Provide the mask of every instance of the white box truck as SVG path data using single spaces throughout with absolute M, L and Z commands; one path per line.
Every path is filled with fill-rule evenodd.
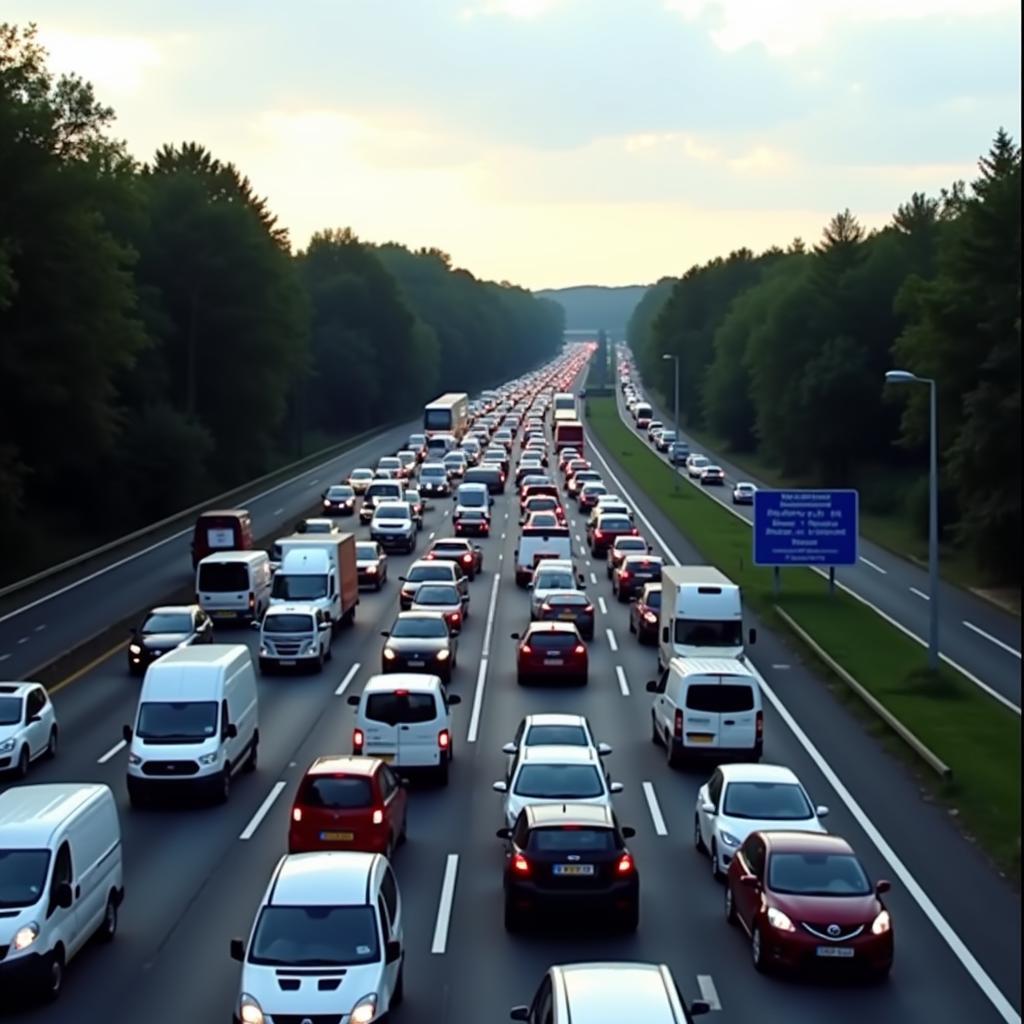
M 327 612 L 333 625 L 353 621 L 359 598 L 354 534 L 294 535 L 280 539 L 281 565 L 274 577 L 270 600 L 270 606 L 300 602 L 313 604 L 319 609 Z
M 726 658 L 743 660 L 744 644 L 740 587 L 714 567 L 699 565 L 665 566 L 662 572 L 662 589 L 658 661 L 663 671 L 675 657 Z M 756 638 L 756 630 L 751 630 L 747 641 L 752 645 Z

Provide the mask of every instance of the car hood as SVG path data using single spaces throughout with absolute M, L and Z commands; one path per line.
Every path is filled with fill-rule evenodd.
M 387 639 L 385 646 L 399 653 L 420 652 L 427 652 L 431 653 L 446 649 L 449 645 L 448 638 L 433 638 L 393 637 Z
M 0 744 L 14 736 L 19 734 L 23 727 L 21 723 L 16 723 L 18 724 L 6 725 L 7 724 L 0 725 Z
M 157 649 L 161 650 L 173 647 L 189 639 L 192 633 L 166 633 L 164 634 L 150 634 L 136 637 L 135 642 L 140 644 L 149 649 Z
M 827 928 L 828 924 L 836 924 L 845 929 L 871 923 L 883 907 L 875 893 L 854 897 L 834 897 L 800 896 L 771 892 L 769 896 L 770 903 L 782 910 L 796 923 L 802 922 Z
M 240 989 L 258 1000 L 265 1015 L 273 1019 L 280 1015 L 296 1015 L 299 1020 L 306 1016 L 325 1014 L 339 1014 L 347 1018 L 358 1000 L 370 993 L 382 994 L 384 968 L 380 963 L 366 965 L 316 969 L 315 973 L 299 973 L 300 969 L 290 974 L 288 968 L 247 964 L 243 969 Z M 336 989 L 321 991 L 319 986 L 327 979 L 340 981 Z M 283 991 L 277 972 L 292 987 L 297 979 L 298 987 L 290 991 Z

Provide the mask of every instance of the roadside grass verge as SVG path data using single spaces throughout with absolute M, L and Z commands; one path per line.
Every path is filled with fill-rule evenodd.
M 744 602 L 769 624 L 797 641 L 774 611 L 775 604 L 784 609 L 824 649 L 952 769 L 953 779 L 944 783 L 925 768 L 918 774 L 933 795 L 955 809 L 962 825 L 1016 883 L 1020 877 L 1020 719 L 979 691 L 970 681 L 945 664 L 937 674 L 927 670 L 926 651 L 858 601 L 840 590 L 830 597 L 825 579 L 806 569 L 784 570 L 780 598 L 773 596 L 772 569 L 752 566 L 751 529 L 708 497 L 682 480 L 619 418 L 614 398 L 594 398 L 588 402 L 588 423 L 631 478 L 686 535 L 709 563 L 718 567 L 742 587 Z M 901 752 L 916 767 L 922 763 L 900 743 Z

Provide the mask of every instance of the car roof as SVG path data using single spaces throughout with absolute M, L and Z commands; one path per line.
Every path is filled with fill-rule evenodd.
M 574 623 L 542 620 L 530 622 L 528 629 L 529 634 L 540 633 L 556 633 L 577 634 L 577 628 Z
M 285 855 L 279 863 L 266 902 L 271 905 L 283 905 L 360 906 L 369 903 L 371 874 L 380 855 L 350 851 L 321 851 L 317 852 Z
M 420 673 L 390 673 L 386 675 L 374 675 L 369 678 L 364 687 L 364 693 L 386 693 L 401 689 L 416 692 L 434 692 L 440 688 L 441 682 L 438 677 Z
M 546 712 L 548 713 L 536 713 L 525 716 L 525 723 L 526 729 L 535 725 L 573 725 L 586 726 L 586 717 L 578 714 Z
M 791 830 L 763 830 L 761 833 L 770 852 L 814 853 L 823 854 L 850 854 L 855 853 L 847 840 L 837 835 L 826 833 L 813 833 Z
M 525 809 L 528 825 L 540 827 L 556 825 L 570 825 L 614 827 L 614 820 L 610 806 L 599 804 L 590 804 L 568 802 L 563 803 L 528 805 Z
M 592 747 L 586 746 L 552 745 L 539 745 L 525 748 L 521 757 L 521 764 L 529 761 L 547 763 L 597 764 L 597 756 Z
M 325 775 L 348 774 L 366 776 L 371 776 L 383 762 L 379 758 L 357 755 L 325 755 L 316 758 L 307 770 L 306 775 Z
M 95 783 L 45 783 L 12 787 L 0 794 L 0 828 L 4 833 L 4 844 L 6 848 L 29 849 L 46 848 L 54 832 L 76 811 L 110 791 L 106 785 Z
M 662 965 L 627 962 L 579 963 L 555 968 L 572 1012 L 572 1019 L 583 1024 L 611 1019 L 637 1021 L 672 1021 L 681 1024 L 686 1019 L 668 969 Z
M 726 782 L 773 782 L 798 783 L 798 778 L 790 768 L 779 765 L 747 763 L 722 764 L 718 768 Z
M 20 697 L 25 695 L 32 689 L 41 685 L 37 682 L 25 681 L 18 681 L 16 682 L 4 682 L 0 683 L 0 696 L 15 696 Z

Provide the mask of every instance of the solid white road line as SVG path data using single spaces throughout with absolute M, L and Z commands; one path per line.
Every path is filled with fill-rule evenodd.
M 881 574 L 887 574 L 887 570 L 868 559 L 862 556 L 860 556 L 859 560 L 875 571 Z
M 616 666 L 616 674 L 620 690 L 623 696 L 630 696 L 630 690 L 625 672 L 622 666 Z
M 489 655 L 490 651 L 490 647 L 496 611 L 496 604 L 500 580 L 500 575 L 495 573 L 493 579 L 483 642 L 482 653 L 485 657 Z
M 431 954 L 444 954 L 446 950 L 448 933 L 452 909 L 458 869 L 459 854 L 448 854 L 442 884 L 431 949 Z
M 701 997 L 708 1005 L 712 1011 L 720 1011 L 722 1007 L 718 994 L 711 975 L 697 975 L 698 987 L 701 993 Z
M 615 635 L 612 629 L 608 628 L 606 631 L 607 638 L 610 649 L 614 652 L 618 651 L 618 646 Z
M 500 581 L 500 575 L 496 573 L 493 578 L 483 644 L 482 654 L 478 670 L 473 702 L 467 734 L 467 743 L 475 743 L 478 737 L 486 683 L 486 678 L 489 662 L 489 655 L 495 618 L 497 597 Z
M 361 667 L 361 663 L 354 663 L 351 667 L 342 680 L 334 692 L 336 696 L 342 695 Z
M 910 592 L 914 594 L 920 598 L 927 601 L 930 600 L 930 596 L 922 591 L 914 587 L 909 587 Z
M 967 620 L 963 620 L 963 625 L 977 634 L 1006 651 L 1017 658 L 1021 660 L 1021 652 L 1010 645 L 1002 641 L 983 630 Z
M 239 837 L 243 841 L 247 841 L 253 836 L 277 799 L 286 787 L 286 781 L 277 781 L 269 793 Z
M 757 669 L 750 663 L 765 695 L 870 840 L 899 879 L 925 916 L 1002 1018 L 1008 1024 L 1021 1024 L 1020 1016 L 934 903 L 843 783 L 835 771 L 806 734 Z M 672 564 L 680 564 L 677 558 L 592 444 L 591 451 L 603 463 L 612 479 L 634 506 L 636 513 Z
M 599 596 L 598 601 L 600 610 L 602 614 L 607 614 L 607 608 L 605 600 L 603 596 Z
M 656 834 L 660 836 L 666 836 L 668 832 L 653 785 L 650 781 L 643 781 L 642 787 L 655 830 Z
M 127 746 L 127 743 L 123 738 L 99 758 L 98 757 L 97 764 L 105 764 L 108 762 Z

